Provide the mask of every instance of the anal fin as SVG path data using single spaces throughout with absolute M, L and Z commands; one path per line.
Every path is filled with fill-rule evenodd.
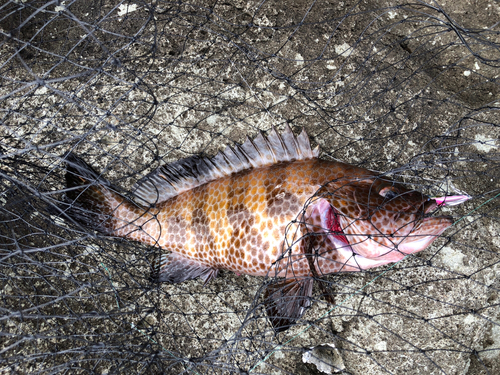
M 264 293 L 266 310 L 269 319 L 276 332 L 281 332 L 286 330 L 296 322 L 303 314 L 306 308 L 310 306 L 310 299 L 312 295 L 313 278 L 303 278 L 301 279 L 289 279 L 279 280 L 268 285 Z
M 152 282 L 158 282 L 179 283 L 199 277 L 202 279 L 205 285 L 217 276 L 218 270 L 202 263 L 198 261 L 192 260 L 175 253 L 171 253 L 169 254 L 162 254 L 162 256 L 153 263 L 151 278 Z

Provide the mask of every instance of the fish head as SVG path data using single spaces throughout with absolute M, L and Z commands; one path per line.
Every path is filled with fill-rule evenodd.
M 375 261 L 373 266 L 398 261 L 407 255 L 418 252 L 426 248 L 454 222 L 450 216 L 430 216 L 439 205 L 435 200 L 420 192 L 407 189 L 402 185 L 386 179 L 376 179 L 370 178 L 346 182 L 342 185 L 328 188 L 329 193 L 324 195 L 329 204 L 323 205 L 321 226 L 328 230 L 332 239 L 331 243 L 348 243 L 353 253 Z

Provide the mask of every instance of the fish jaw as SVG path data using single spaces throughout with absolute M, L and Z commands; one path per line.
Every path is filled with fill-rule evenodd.
M 381 232 L 375 232 L 370 235 L 370 228 L 372 225 L 368 221 L 350 222 L 349 232 L 360 232 L 357 234 L 349 234 L 347 237 L 351 243 L 353 252 L 366 258 L 374 260 L 385 261 L 385 264 L 399 261 L 406 256 L 423 250 L 433 242 L 448 228 L 453 224 L 453 219 L 449 216 L 440 216 L 438 217 L 425 217 L 418 220 L 410 221 L 397 232 L 393 236 L 376 234 Z M 351 229 L 356 225 L 362 229 Z
M 438 217 L 427 217 L 422 219 L 416 226 L 409 236 L 399 243 L 397 247 L 400 252 L 406 255 L 418 252 L 425 249 L 427 247 L 435 240 L 448 228 L 454 223 L 452 216 L 440 216 Z

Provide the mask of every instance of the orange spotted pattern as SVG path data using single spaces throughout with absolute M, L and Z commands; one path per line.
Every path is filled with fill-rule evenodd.
M 306 201 L 313 195 L 319 186 L 303 183 L 314 166 L 314 160 L 276 164 L 272 166 L 247 170 L 213 181 L 180 194 L 160 204 L 155 208 L 139 215 L 140 209 L 132 209 L 125 201 L 115 207 L 114 212 L 115 220 L 132 223 L 114 231 L 116 235 L 159 246 L 164 249 L 180 254 L 186 258 L 198 261 L 213 268 L 221 268 L 252 275 L 266 275 L 272 268 L 278 257 L 291 246 L 293 259 L 300 250 L 297 242 L 302 236 L 299 224 L 289 224 L 294 220 L 300 221 Z M 294 271 L 303 274 L 307 264 L 294 265 Z M 285 238 L 285 232 L 290 233 Z
M 407 190 L 389 180 L 376 179 L 374 172 L 341 163 L 314 158 L 309 160 L 285 162 L 265 167 L 245 170 L 186 191 L 163 202 L 154 208 L 147 209 L 133 204 L 108 191 L 108 200 L 112 201 L 114 235 L 125 237 L 159 247 L 215 269 L 224 269 L 251 275 L 305 276 L 310 274 L 309 265 L 304 255 L 306 245 L 322 249 L 316 262 L 319 272 L 324 274 L 341 271 L 355 271 L 399 260 L 404 254 L 397 249 L 399 243 L 409 235 L 424 212 L 423 203 L 429 199 L 420 193 Z M 325 198 L 339 214 L 341 227 L 349 243 L 343 251 L 329 242 L 328 228 L 322 228 L 317 215 L 311 215 L 315 202 Z M 387 202 L 380 192 L 384 188 L 397 189 L 400 196 Z M 354 254 L 374 260 L 369 266 L 359 266 L 355 261 Z M 443 231 L 450 223 L 436 220 L 437 231 Z
M 148 208 L 127 200 L 104 183 L 92 184 L 86 188 L 78 185 L 88 180 L 98 180 L 98 174 L 76 157 L 69 155 L 71 169 L 67 175 L 68 195 L 76 209 L 70 208 L 74 218 L 80 222 L 93 222 L 92 227 L 105 233 L 138 241 L 162 248 L 168 253 L 175 254 L 194 267 L 198 264 L 209 269 L 224 269 L 255 276 L 272 275 L 287 277 L 307 276 L 311 274 L 306 255 L 312 251 L 318 255 L 314 260 L 319 274 L 367 269 L 399 260 L 407 254 L 422 250 L 453 223 L 449 217 L 423 217 L 437 206 L 435 201 L 418 192 L 408 190 L 388 179 L 378 177 L 375 172 L 342 163 L 313 158 L 284 162 L 243 170 L 218 178 L 182 192 Z

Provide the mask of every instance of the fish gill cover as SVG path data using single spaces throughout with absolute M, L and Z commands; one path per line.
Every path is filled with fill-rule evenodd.
M 311 347 L 334 347 L 342 362 L 335 362 L 348 374 L 495 374 L 500 372 L 500 223 L 499 219 L 500 141 L 500 4 L 496 1 L 413 2 L 396 5 L 383 1 L 204 1 L 182 2 L 152 1 L 43 1 L 15 0 L 0 4 L 0 307 L 0 369 L 6 373 L 173 374 L 308 374 L 318 370 L 301 360 Z M 64 156 L 71 152 L 85 160 L 121 193 L 132 198 L 133 184 L 157 167 L 193 155 L 212 155 L 274 127 L 281 131 L 289 125 L 297 135 L 304 128 L 323 159 L 337 160 L 384 173 L 408 187 L 432 196 L 468 194 L 473 198 L 459 206 L 440 209 L 439 214 L 452 215 L 455 222 L 432 246 L 397 263 L 360 272 L 318 276 L 310 306 L 293 327 L 278 334 L 268 322 L 262 291 L 274 278 L 240 275 L 224 270 L 205 286 L 197 279 L 177 284 L 152 284 L 148 274 L 160 249 L 101 234 L 62 218 L 59 209 L 66 193 Z

